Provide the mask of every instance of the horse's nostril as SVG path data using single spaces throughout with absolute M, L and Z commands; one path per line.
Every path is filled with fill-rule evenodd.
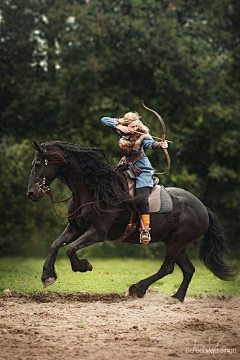
M 27 197 L 30 197 L 34 194 L 32 193 L 34 192 L 30 191 L 28 192 L 27 193 Z

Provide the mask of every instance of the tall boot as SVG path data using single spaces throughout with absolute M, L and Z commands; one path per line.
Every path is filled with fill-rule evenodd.
M 151 237 L 149 232 L 150 230 L 150 214 L 142 214 L 141 217 L 141 228 L 140 239 L 140 243 L 147 244 L 151 241 Z

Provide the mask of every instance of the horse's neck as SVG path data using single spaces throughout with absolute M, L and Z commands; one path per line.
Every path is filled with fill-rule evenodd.
M 66 184 L 69 188 L 72 193 L 73 197 L 73 201 L 76 201 L 77 203 L 81 203 L 81 204 L 87 201 L 89 201 L 94 198 L 93 197 L 89 190 L 88 190 L 82 177 L 80 173 L 76 175 L 76 172 L 69 171 L 65 173 L 64 173 L 63 177 L 64 177 Z

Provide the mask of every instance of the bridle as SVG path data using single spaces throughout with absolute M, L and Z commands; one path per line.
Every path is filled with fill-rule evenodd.
M 44 159 L 44 167 L 43 176 L 42 183 L 36 183 L 37 187 L 41 190 L 43 194 L 47 193 L 51 190 L 50 189 L 46 184 L 45 168 L 48 164 L 48 160 L 46 159 Z
M 58 201 L 55 201 L 53 198 L 52 193 L 49 187 L 49 186 L 46 185 L 46 167 L 48 164 L 48 160 L 46 159 L 44 159 L 44 163 L 43 178 L 41 183 L 36 183 L 36 186 L 40 189 L 43 194 L 47 193 L 49 196 L 51 200 L 53 209 L 55 213 L 58 217 L 62 219 L 66 219 L 71 217 L 75 214 L 81 209 L 86 206 L 95 204 L 95 202 L 91 202 L 81 205 L 72 213 L 70 215 L 64 216 L 59 215 L 56 210 L 54 204 L 63 203 L 68 201 L 73 198 L 72 197 L 72 196 L 66 199 Z

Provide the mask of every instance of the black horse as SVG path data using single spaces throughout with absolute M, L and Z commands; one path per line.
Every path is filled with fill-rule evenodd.
M 52 284 L 57 278 L 54 265 L 59 248 L 70 243 L 67 254 L 71 262 L 73 272 L 84 272 L 92 269 L 92 265 L 85 259 L 79 259 L 76 254 L 77 251 L 95 243 L 119 238 L 123 233 L 130 219 L 131 200 L 127 191 L 125 174 L 114 171 L 101 150 L 88 148 L 83 146 L 56 141 L 40 144 L 42 145 L 33 144 L 36 151 L 36 155 L 33 162 L 29 183 L 27 196 L 35 201 L 42 197 L 53 180 L 58 177 L 68 186 L 72 193 L 72 199 L 69 206 L 69 222 L 66 228 L 59 238 L 53 242 L 49 250 L 48 256 L 43 267 L 42 283 L 44 287 Z M 160 269 L 153 275 L 131 286 L 128 293 L 132 296 L 143 297 L 149 286 L 158 280 L 173 272 L 175 263 L 179 266 L 183 274 L 183 280 L 174 297 L 183 302 L 189 284 L 195 270 L 185 251 L 188 246 L 201 237 L 200 258 L 208 268 L 219 278 L 225 280 L 230 280 L 234 278 L 233 268 L 224 262 L 223 255 L 227 250 L 220 222 L 216 215 L 203 205 L 201 201 L 190 193 L 182 189 L 171 187 L 167 189 L 173 200 L 173 211 L 169 214 L 151 214 L 151 243 L 162 242 L 166 245 L 166 252 L 164 261 Z M 130 243 L 139 244 L 139 233 L 138 228 L 124 241 Z M 137 213 L 135 217 L 137 222 Z

